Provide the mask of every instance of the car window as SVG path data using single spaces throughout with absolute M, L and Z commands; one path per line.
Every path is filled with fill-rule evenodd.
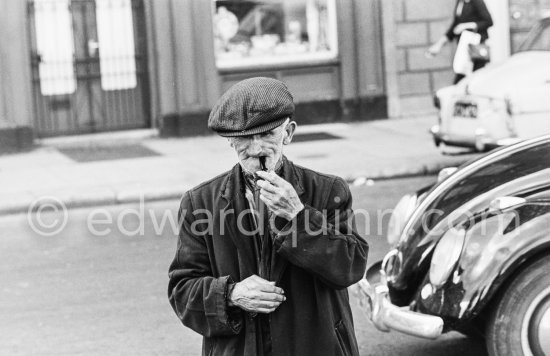
M 546 20 L 538 23 L 529 34 L 526 39 L 521 48 L 520 51 L 550 51 L 550 20 Z
M 440 211 L 440 214 L 432 214 L 427 222 L 427 226 L 430 230 L 439 222 L 444 219 L 447 215 L 462 205 L 466 202 L 479 195 L 489 191 L 501 185 L 548 168 L 550 165 L 550 141 L 546 143 L 517 152 L 512 153 L 486 166 L 482 167 L 455 185 L 449 188 L 430 204 L 430 207 L 425 211 Z

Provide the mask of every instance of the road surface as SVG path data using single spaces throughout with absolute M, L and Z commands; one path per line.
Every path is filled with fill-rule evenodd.
M 167 300 L 167 269 L 175 251 L 177 227 L 177 200 L 152 203 L 70 210 L 66 213 L 43 212 L 39 214 L 0 217 L 0 277 L 0 355 L 58 355 L 62 354 L 111 355 L 199 355 L 201 348 L 201 336 L 180 325 Z M 484 355 L 483 346 L 455 333 L 447 335 L 436 341 L 428 341 L 393 333 L 380 333 L 372 326 L 358 308 L 356 299 L 352 294 L 351 299 L 361 355 Z M 425 177 L 375 182 L 371 185 L 352 187 L 355 209 L 359 212 L 358 227 L 361 233 L 366 233 L 371 248 L 369 262 L 373 263 L 382 258 L 388 248 L 384 236 L 390 209 L 403 194 L 434 179 Z

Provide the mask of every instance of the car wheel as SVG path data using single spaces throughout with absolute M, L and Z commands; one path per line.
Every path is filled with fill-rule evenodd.
M 550 256 L 545 256 L 529 265 L 520 272 L 503 292 L 489 320 L 486 332 L 488 353 L 493 356 L 518 356 L 523 355 L 550 356 Z
M 482 314 L 456 330 L 473 340 L 480 342 L 484 342 L 486 338 L 485 334 L 487 321 Z

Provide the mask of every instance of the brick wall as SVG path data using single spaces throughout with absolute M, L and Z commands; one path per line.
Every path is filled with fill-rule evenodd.
M 420 115 L 434 112 L 432 101 L 433 92 L 442 87 L 452 84 L 454 76 L 451 68 L 453 48 L 449 45 L 445 46 L 439 56 L 430 59 L 425 57 L 425 52 L 431 44 L 444 34 L 450 23 L 454 6 L 456 0 L 392 0 L 395 33 L 393 42 L 395 46 L 397 77 L 397 89 L 400 106 L 400 116 Z

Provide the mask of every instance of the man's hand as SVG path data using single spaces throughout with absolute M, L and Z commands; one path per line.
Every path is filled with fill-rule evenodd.
M 275 282 L 268 281 L 256 275 L 252 275 L 244 280 L 235 284 L 233 290 L 229 296 L 228 301 L 228 306 L 235 306 L 249 312 L 263 313 L 267 314 L 276 310 L 282 302 L 286 300 L 284 292 L 281 288 L 275 286 Z
M 275 215 L 282 217 L 290 221 L 305 207 L 300 200 L 293 186 L 282 178 L 272 172 L 268 172 L 258 171 L 257 174 L 263 180 L 259 180 L 257 183 L 261 189 L 260 194 L 260 198 Z

